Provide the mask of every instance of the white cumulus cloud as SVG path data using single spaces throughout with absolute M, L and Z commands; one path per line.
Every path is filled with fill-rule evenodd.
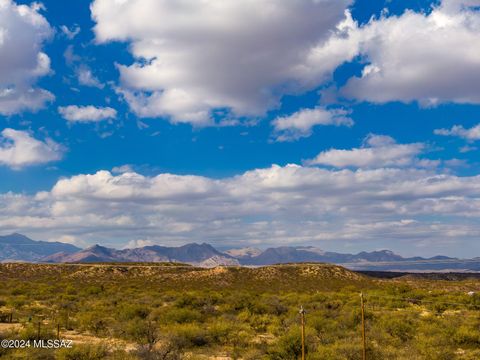
M 62 159 L 63 147 L 49 138 L 44 141 L 38 140 L 32 137 L 28 132 L 16 130 L 10 128 L 6 128 L 1 132 L 0 141 L 0 165 L 4 165 L 15 169 L 19 169 L 27 166 L 46 163 Z
M 132 65 L 117 65 L 120 72 L 120 87 L 117 91 L 123 95 L 133 111 L 141 117 L 168 117 L 173 122 L 187 122 L 200 126 L 213 124 L 212 110 L 228 108 L 235 115 L 255 116 L 262 115 L 269 109 L 276 107 L 282 95 L 312 88 L 329 78 L 333 70 L 346 59 L 343 50 L 340 56 L 334 52 L 331 58 L 311 58 L 316 49 L 327 41 L 333 32 L 341 32 L 345 21 L 352 21 L 345 13 L 352 0 L 304 0 L 296 1 L 274 0 L 252 0 L 242 1 L 226 0 L 184 1 L 178 5 L 166 0 L 136 0 L 132 1 L 96 0 L 91 5 L 92 16 L 96 24 L 94 28 L 97 42 L 120 41 L 129 42 L 131 51 L 136 60 Z
M 92 105 L 84 106 L 70 105 L 63 107 L 58 107 L 58 111 L 62 116 L 65 119 L 70 122 L 84 123 L 91 122 L 97 122 L 110 119 L 115 119 L 117 115 L 117 111 L 110 107 L 96 107 Z
M 266 111 L 277 107 L 282 96 L 286 94 L 298 94 L 326 83 L 339 65 L 357 58 L 365 63 L 362 75 L 350 78 L 339 90 L 340 97 L 375 103 L 384 103 L 394 101 L 417 102 L 424 106 L 434 106 L 441 103 L 480 103 L 480 54 L 480 12 L 477 0 L 444 0 L 438 3 L 428 12 L 405 11 L 402 15 L 385 14 L 360 26 L 347 10 L 352 1 L 315 0 L 286 1 L 282 0 L 238 1 L 207 0 L 202 2 L 186 1 L 176 7 L 166 0 L 135 0 L 131 1 L 95 0 L 91 6 L 97 42 L 122 41 L 130 43 L 131 52 L 136 61 L 130 65 L 119 64 L 120 82 L 117 91 L 126 101 L 134 113 L 141 117 L 168 117 L 172 123 L 189 122 L 199 127 L 214 124 L 213 112 L 218 109 L 228 110 L 235 116 L 263 116 Z
M 307 137 L 311 135 L 313 127 L 320 125 L 346 126 L 348 127 L 353 126 L 354 122 L 349 116 L 348 118 L 349 112 L 343 109 L 327 109 L 322 107 L 318 107 L 313 109 L 303 109 L 288 116 L 284 116 L 278 117 L 272 121 L 276 141 L 290 141 L 297 140 L 302 137 Z
M 440 103 L 450 102 L 475 104 L 480 103 L 480 15 L 477 1 L 444 0 L 428 14 L 408 11 L 399 16 L 384 15 L 379 19 L 372 20 L 363 27 L 352 26 L 348 31 L 349 35 L 334 41 L 345 47 L 357 48 L 359 53 L 368 64 L 360 77 L 351 78 L 341 90 L 342 94 L 349 98 L 376 103 L 383 103 L 393 101 L 411 102 L 416 101 L 425 106 L 433 106 Z
M 321 165 L 332 166 L 338 168 L 350 167 L 363 168 L 398 167 L 412 166 L 415 163 L 420 166 L 431 166 L 436 164 L 428 160 L 420 160 L 416 157 L 424 150 L 425 145 L 421 143 L 403 144 L 397 144 L 394 139 L 388 136 L 376 135 L 370 135 L 365 140 L 364 147 L 347 150 L 339 149 L 331 149 L 320 153 L 313 159 L 307 161 L 306 163 L 310 165 Z
M 28 110 L 34 111 L 43 107 L 45 103 L 54 100 L 54 95 L 48 91 L 34 86 L 37 79 L 48 74 L 50 70 L 50 59 L 42 50 L 45 41 L 51 37 L 53 31 L 46 19 L 39 12 L 40 8 L 36 6 L 18 5 L 10 0 L 0 0 L 0 114 L 9 115 Z
M 437 135 L 448 136 L 452 136 L 459 137 L 465 139 L 469 141 L 473 141 L 480 140 L 480 124 L 479 124 L 471 128 L 465 128 L 461 125 L 455 125 L 450 129 L 435 129 L 433 133 Z

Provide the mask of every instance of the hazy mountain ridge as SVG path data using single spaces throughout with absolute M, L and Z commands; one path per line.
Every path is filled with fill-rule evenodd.
M 240 265 L 239 261 L 230 255 L 222 253 L 218 251 L 210 245 L 205 243 L 199 244 L 194 243 L 178 247 L 150 246 L 139 248 L 118 250 L 97 245 L 88 248 L 77 252 L 73 254 L 67 254 L 64 256 L 61 254 L 55 254 L 45 258 L 41 261 L 48 262 L 74 263 L 77 262 L 87 263 L 98 262 L 178 262 L 201 266 L 205 266 L 209 267 L 221 265 Z
M 71 254 L 82 250 L 74 245 L 58 242 L 34 241 L 23 235 L 15 233 L 13 234 L 4 236 L 0 236 L 0 262 L 7 261 L 27 261 L 31 262 L 40 261 L 47 256 L 62 252 L 66 254 Z
M 355 270 L 400 271 L 480 271 L 480 258 L 468 259 L 460 259 L 443 256 L 436 256 L 429 258 L 415 257 L 405 258 L 388 250 L 361 252 L 357 254 L 348 254 L 324 251 L 316 247 L 306 246 L 291 247 L 287 246 L 269 248 L 264 251 L 252 247 L 220 251 L 206 243 L 199 244 L 194 243 L 176 247 L 171 247 L 155 245 L 136 248 L 119 250 L 98 245 L 92 246 L 86 249 L 80 249 L 72 245 L 55 242 L 34 241 L 20 234 L 13 234 L 8 236 L 0 236 L 0 261 L 7 262 L 17 261 L 61 263 L 125 262 L 176 262 L 205 267 L 213 267 L 221 265 L 234 266 L 260 266 L 287 263 L 296 263 L 315 262 L 339 264 Z
M 314 247 L 277 247 L 267 249 L 257 256 L 245 257 L 241 259 L 242 264 L 247 265 L 269 265 L 278 263 L 293 262 L 327 262 L 340 264 L 347 263 L 381 262 L 431 260 L 419 257 L 411 258 L 405 258 L 388 250 L 368 252 L 361 252 L 357 254 L 347 254 L 332 252 L 326 252 Z M 443 257 L 449 259 L 448 257 Z

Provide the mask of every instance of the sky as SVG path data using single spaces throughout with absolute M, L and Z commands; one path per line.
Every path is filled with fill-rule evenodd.
M 402 255 L 480 257 L 480 166 L 478 160 L 480 133 L 480 0 L 389 0 L 385 1 L 351 0 L 80 0 L 68 3 L 50 0 L 35 2 L 0 0 L 0 234 L 19 232 L 37 240 L 62 241 L 85 247 L 95 244 L 121 248 L 158 244 L 174 246 L 192 242 L 207 242 L 219 248 L 290 246 L 315 246 L 329 251 L 352 252 L 390 249 Z

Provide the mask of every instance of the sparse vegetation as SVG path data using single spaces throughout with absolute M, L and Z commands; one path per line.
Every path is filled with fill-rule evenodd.
M 373 279 L 335 266 L 316 264 L 273 266 L 255 269 L 243 268 L 225 268 L 205 269 L 183 266 L 131 265 L 57 265 L 1 264 L 0 272 L 0 339 L 55 339 L 60 327 L 60 337 L 74 340 L 73 349 L 0 349 L 0 357 L 7 359 L 162 359 L 166 360 L 199 359 L 291 360 L 300 357 L 299 305 L 303 305 L 307 311 L 306 322 L 307 360 L 361 359 L 359 291 L 366 292 L 367 355 L 369 359 L 480 359 L 480 298 L 476 293 L 480 288 L 478 280 L 466 279 L 449 281 L 408 276 L 396 279 Z

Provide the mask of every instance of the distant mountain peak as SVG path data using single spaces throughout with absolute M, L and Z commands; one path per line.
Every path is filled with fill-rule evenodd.
M 98 244 L 94 244 L 96 245 L 93 245 L 85 249 L 85 251 L 90 251 L 95 250 L 95 251 L 99 250 L 101 251 L 110 249 L 106 247 Z
M 24 238 L 28 238 L 28 237 L 22 234 L 14 232 L 15 233 L 13 233 L 9 235 L 6 235 L 12 237 Z
M 198 244 L 200 243 L 189 243 L 179 247 L 188 248 L 202 248 L 217 251 L 213 246 L 205 242 Z
M 35 241 L 20 233 L 14 233 L 9 235 L 0 236 L 0 262 L 7 261 L 26 261 L 31 262 L 40 261 L 47 256 L 62 252 L 69 254 L 82 250 L 74 245 L 57 242 Z
M 131 249 L 118 250 L 105 247 L 97 244 L 76 253 L 65 256 L 57 254 L 44 260 L 51 262 L 117 262 L 179 262 L 202 266 L 233 265 L 240 265 L 237 259 L 227 254 L 221 253 L 208 243 L 191 243 L 178 247 L 170 247 L 154 245 Z
M 0 241 L 4 241 L 3 242 L 7 241 L 14 242 L 18 242 L 22 241 L 28 243 L 33 241 L 26 236 L 22 234 L 18 233 L 12 233 L 12 234 L 1 236 L 0 237 Z

